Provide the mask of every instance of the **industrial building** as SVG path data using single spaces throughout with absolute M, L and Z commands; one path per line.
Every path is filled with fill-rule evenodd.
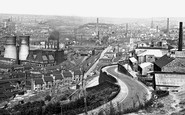
M 57 64 L 59 64 L 65 60 L 64 57 L 64 50 L 59 50 L 59 43 L 57 43 L 56 47 L 51 47 L 49 43 L 47 44 L 46 45 L 45 49 L 40 49 L 30 50 L 29 40 L 30 36 L 7 36 L 6 41 L 4 54 L 4 58 L 2 58 L 1 57 L 0 62 L 5 62 L 8 59 L 12 59 L 10 60 L 15 61 L 16 59 L 16 64 L 27 65 L 25 64 L 30 64 L 32 65 L 44 67 L 49 66 L 53 66 Z M 51 49 L 52 48 L 56 48 L 55 49 Z M 51 43 L 53 44 L 52 40 Z M 12 64 L 14 64 L 13 61 Z M 51 48 L 49 49 L 47 48 Z M 3 61 L 4 59 L 5 61 Z

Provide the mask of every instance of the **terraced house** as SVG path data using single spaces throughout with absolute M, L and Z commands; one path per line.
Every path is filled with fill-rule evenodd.
M 62 74 L 64 79 L 63 84 L 66 85 L 71 85 L 72 82 L 74 78 L 71 71 L 65 71 L 67 70 L 63 71 L 62 70 Z

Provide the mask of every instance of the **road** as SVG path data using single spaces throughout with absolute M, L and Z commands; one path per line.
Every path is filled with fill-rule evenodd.
M 116 97 L 112 100 L 112 102 L 115 106 L 116 105 L 118 101 L 119 102 L 125 101 L 123 100 L 127 97 L 128 93 L 128 88 L 125 83 L 118 78 L 114 77 L 117 79 L 118 83 L 117 83 L 120 87 L 120 91 Z M 97 108 L 90 111 L 88 111 L 88 113 L 89 115 L 94 114 L 98 114 L 98 113 L 101 109 L 106 108 L 106 105 L 107 107 L 109 103 L 107 103 Z M 91 87 L 97 85 L 98 85 L 98 78 L 100 77 L 96 76 L 98 77 L 92 78 L 94 79 L 90 81 L 86 86 L 87 87 Z M 82 115 L 84 114 L 79 114 Z
M 128 76 L 117 71 L 117 65 L 113 65 L 115 66 L 104 67 L 105 71 L 118 79 L 119 79 L 123 82 L 125 83 L 128 88 L 128 94 L 126 98 L 121 102 L 122 104 L 122 108 L 128 108 L 132 107 L 136 105 L 136 107 L 139 103 L 143 103 L 144 102 L 151 97 L 151 92 L 142 84 L 136 80 Z
M 107 48 L 103 50 L 100 56 L 100 57 L 92 66 L 84 75 L 85 80 L 87 77 L 87 75 L 91 75 L 89 74 L 94 70 L 97 65 L 99 61 L 99 59 L 101 59 L 107 51 L 111 49 L 111 46 L 108 46 Z
M 136 80 L 128 76 L 117 71 L 117 65 L 111 65 L 113 66 L 108 66 L 102 69 L 104 70 L 101 71 L 105 71 L 109 74 L 113 76 L 117 79 L 118 83 L 116 84 L 120 85 L 120 91 L 116 97 L 112 100 L 112 102 L 114 105 L 115 107 L 117 104 L 117 102 L 119 102 L 121 106 L 122 109 L 126 109 L 132 107 L 138 106 L 139 103 L 143 103 L 148 99 L 151 97 L 151 93 L 149 91 L 146 87 Z M 109 104 L 110 103 L 107 103 L 93 110 L 89 111 L 88 112 L 89 115 L 94 114 L 96 114 L 101 110 L 107 107 L 105 106 Z M 98 80 L 97 81 L 98 77 L 97 77 L 93 79 L 91 83 L 88 83 L 87 87 L 93 86 L 93 85 L 97 84 Z
M 86 88 L 92 87 L 98 85 L 99 83 L 98 79 L 99 81 L 99 76 L 97 76 L 95 77 L 86 84 Z

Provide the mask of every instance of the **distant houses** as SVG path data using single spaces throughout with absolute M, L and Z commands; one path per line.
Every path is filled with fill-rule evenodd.
M 154 45 L 151 46 L 146 43 L 139 43 L 136 48 L 129 52 L 130 53 L 129 58 L 126 63 L 118 63 L 118 69 L 123 71 L 124 72 L 129 75 L 123 68 L 128 69 L 123 65 L 128 64 L 129 64 L 133 71 L 137 72 L 137 76 L 140 78 L 146 79 L 146 82 L 150 81 L 151 83 L 151 80 L 153 85 L 156 89 L 157 86 L 161 87 L 174 86 L 179 86 L 183 84 L 184 83 L 185 85 L 185 77 L 183 77 L 185 74 L 185 51 L 183 50 L 175 49 L 164 40 L 163 40 L 152 44 Z
M 32 85 L 31 83 L 32 90 L 39 91 L 47 89 L 51 89 L 54 86 L 59 86 L 59 85 L 63 86 L 67 86 L 69 87 L 73 85 L 77 85 L 82 79 L 83 75 L 81 71 L 80 70 L 70 71 L 64 70 L 62 71 L 57 71 L 50 74 L 45 74 L 47 75 L 42 74 L 36 75 L 32 80 Z

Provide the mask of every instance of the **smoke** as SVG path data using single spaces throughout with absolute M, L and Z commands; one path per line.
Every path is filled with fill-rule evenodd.
M 55 30 L 51 32 L 49 37 L 48 40 L 59 40 L 60 33 L 56 30 Z

